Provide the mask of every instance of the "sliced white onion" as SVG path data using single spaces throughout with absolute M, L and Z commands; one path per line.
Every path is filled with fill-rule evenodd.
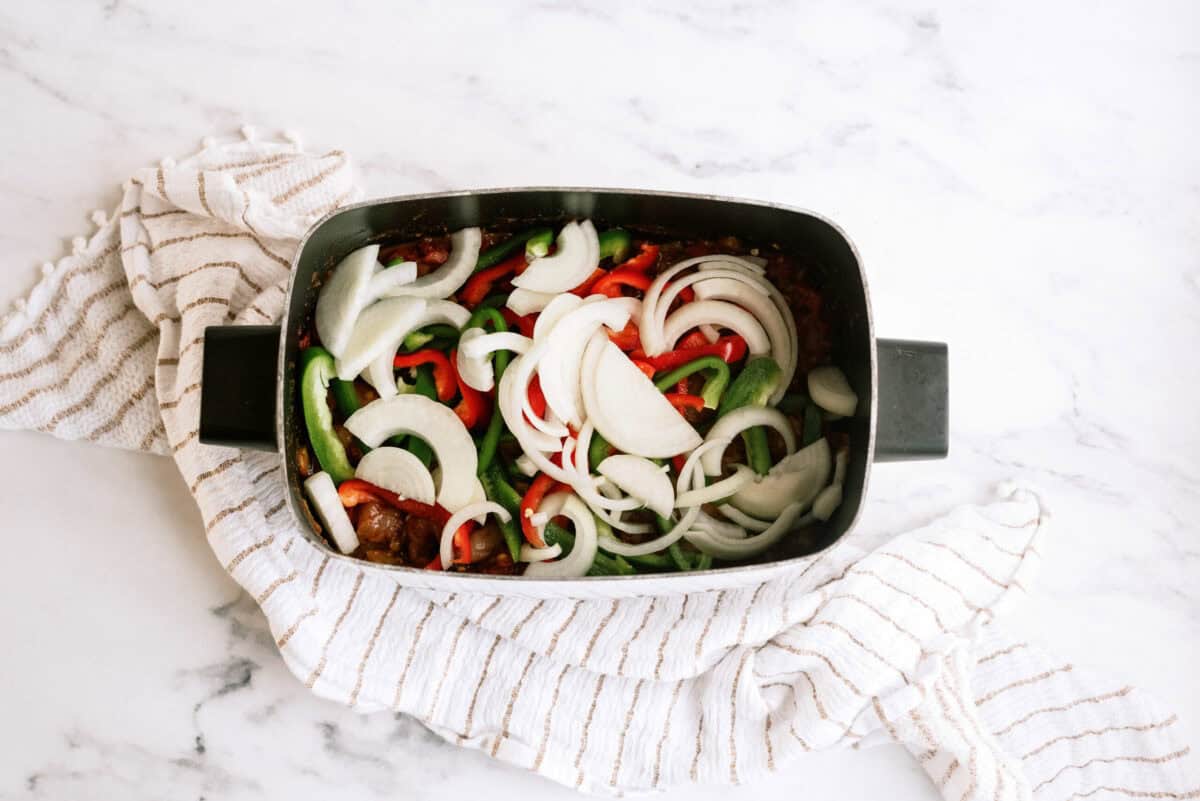
M 843 372 L 835 366 L 822 366 L 813 369 L 808 373 L 807 380 L 810 397 L 816 405 L 825 410 L 843 416 L 853 416 L 857 407 L 857 395 L 850 386 Z
M 703 552 L 720 559 L 730 561 L 745 559 L 759 554 L 779 541 L 796 528 L 812 523 L 812 516 L 802 516 L 800 504 L 792 504 L 763 532 L 741 539 L 723 536 L 712 530 L 704 531 L 693 529 L 686 537 L 693 545 Z
M 675 505 L 675 492 L 670 479 L 656 463 L 642 457 L 626 454 L 616 454 L 606 458 L 597 467 L 598 472 L 630 496 L 640 501 L 649 509 L 662 517 L 669 517 Z
M 554 299 L 557 295 L 550 293 L 536 292 L 531 290 L 518 288 L 511 292 L 505 305 L 519 316 L 524 316 L 544 310 Z
M 560 577 L 579 577 L 585 575 L 593 564 L 597 549 L 597 532 L 596 523 L 591 513 L 578 497 L 569 493 L 555 514 L 563 514 L 570 519 L 573 524 L 575 541 L 570 553 L 564 558 L 548 562 L 536 562 L 529 565 L 523 575 L 541 578 Z M 548 497 L 539 508 L 545 508 Z
M 605 337 L 593 339 L 585 352 L 582 386 L 586 411 L 599 433 L 615 447 L 623 452 L 651 458 L 665 458 L 690 451 L 700 444 L 701 438 L 695 430 L 632 361 Z
M 773 519 L 788 505 L 795 503 L 806 509 L 825 485 L 829 478 L 832 461 L 827 440 L 823 438 L 786 457 L 771 468 L 770 472 L 753 483 L 748 484 L 732 496 L 729 503 L 746 513 L 762 519 Z
M 566 292 L 582 283 L 597 268 L 599 261 L 599 245 L 597 232 L 589 219 L 581 223 L 573 221 L 563 227 L 556 240 L 556 250 L 553 255 L 537 258 L 518 276 L 513 279 L 513 285 L 519 288 L 545 293 L 557 293 Z
M 456 359 L 456 365 L 460 375 L 468 386 L 482 392 L 490 391 L 494 386 L 494 370 L 491 358 L 491 354 L 499 350 L 507 350 L 518 354 L 526 352 L 532 344 L 532 340 L 514 332 L 504 332 L 486 333 L 484 329 L 475 327 L 464 331 L 460 336 Z
M 422 461 L 409 451 L 395 447 L 380 447 L 372 450 L 362 457 L 355 469 L 355 477 L 394 493 L 402 498 L 407 498 L 426 504 L 433 504 L 437 496 L 432 474 Z
M 713 503 L 731 496 L 754 480 L 756 474 L 748 466 L 739 464 L 734 466 L 734 473 L 729 477 L 700 489 L 690 490 L 679 495 L 675 501 L 675 505 L 680 508 Z
M 571 461 L 563 461 L 564 468 L 574 471 L 575 479 L 571 484 L 581 498 L 599 516 L 607 522 L 621 524 L 618 517 L 615 522 L 608 512 L 632 511 L 644 505 L 643 501 L 635 497 L 625 497 L 619 492 L 611 492 L 607 498 L 596 491 L 596 483 L 590 473 L 588 451 L 594 431 L 593 421 L 587 420 L 581 428 Z
M 560 448 L 560 440 L 537 431 L 526 418 L 524 408 L 527 398 L 529 380 L 546 346 L 538 343 L 528 352 L 516 358 L 502 376 L 498 390 L 499 406 L 506 425 L 517 439 L 523 451 L 539 469 L 557 481 L 570 484 L 575 471 L 568 471 L 554 464 L 545 456 L 546 452 L 555 451 Z
M 470 311 L 455 303 L 443 300 L 429 300 L 419 315 L 412 323 L 408 330 L 403 332 L 396 331 L 392 341 L 371 361 L 363 375 L 366 380 L 375 388 L 381 398 L 388 398 L 397 394 L 398 386 L 395 380 L 394 359 L 408 334 L 419 329 L 436 324 L 444 324 L 459 328 L 465 325 L 470 316 Z M 406 300 L 402 298 L 387 302 L 396 302 Z
M 770 527 L 771 522 L 758 519 L 748 515 L 730 504 L 723 504 L 717 508 L 727 519 L 740 526 L 751 531 L 764 531 Z
M 523 475 L 527 477 L 533 477 L 538 472 L 538 468 L 526 454 L 523 453 L 516 457 L 515 462 L 517 470 Z
M 601 537 L 599 545 L 605 550 L 623 556 L 639 556 L 655 553 L 669 547 L 687 534 L 701 511 L 699 506 L 693 506 L 688 509 L 669 531 L 652 540 L 636 544 L 625 543 L 614 537 Z M 683 466 L 677 481 L 677 492 L 681 493 L 689 483 L 694 489 L 702 486 L 703 478 L 693 453 Z M 696 450 L 702 450 L 703 445 Z
M 748 535 L 747 529 L 734 523 L 711 516 L 702 510 L 693 526 L 694 530 L 709 532 L 728 539 L 745 539 Z
M 769 426 L 779 432 L 783 439 L 788 455 L 795 451 L 795 436 L 789 419 L 782 412 L 770 407 L 745 406 L 728 413 L 719 419 L 711 428 L 706 438 L 710 441 L 717 440 L 730 440 L 745 429 L 761 426 Z M 708 475 L 719 475 L 721 471 L 721 459 L 725 448 L 707 451 L 702 461 L 704 472 Z
M 314 474 L 304 481 L 304 488 L 317 515 L 332 538 L 335 544 L 342 553 L 348 554 L 359 548 L 359 540 L 352 524 L 338 495 L 336 486 L 328 473 L 322 471 Z
M 538 366 L 540 384 L 548 407 L 562 420 L 578 428 L 581 424 L 581 363 L 584 350 L 592 334 L 603 325 L 615 331 L 623 329 L 640 302 L 632 298 L 614 298 L 581 305 L 561 317 L 545 340 L 546 349 Z M 585 380 L 594 380 L 589 375 Z
M 437 496 L 438 503 L 452 513 L 471 503 L 478 491 L 477 468 L 477 452 L 471 435 L 457 415 L 449 407 L 420 395 L 406 394 L 387 399 L 377 399 L 358 410 L 346 420 L 346 428 L 368 446 L 374 448 L 390 437 L 399 434 L 413 434 L 427 442 L 436 455 L 444 474 Z
M 336 360 L 337 375 L 341 380 L 350 381 L 359 375 L 373 360 L 382 355 L 394 355 L 404 337 L 418 326 L 426 307 L 425 299 L 404 297 L 387 299 L 373 304 L 359 314 L 343 352 Z
M 761 324 L 769 340 L 771 357 L 780 365 L 782 373 L 780 382 L 771 397 L 771 404 L 777 403 L 786 392 L 796 371 L 798 356 L 793 340 L 795 324 L 790 315 L 785 318 L 769 293 L 770 284 L 756 281 L 743 273 L 713 270 L 699 273 L 702 279 L 694 285 L 697 300 L 720 300 L 733 302 L 749 311 Z
M 642 309 L 639 324 L 640 339 L 644 350 L 649 356 L 659 355 L 667 349 L 664 342 L 661 326 L 655 324 L 656 316 L 661 295 L 671 279 L 681 272 L 695 265 L 711 260 L 712 256 L 702 256 L 683 260 L 666 269 L 658 275 L 644 293 Z
M 408 296 L 430 298 L 446 298 L 459 289 L 471 275 L 477 262 L 482 241 L 481 231 L 477 226 L 456 231 L 450 236 L 451 252 L 446 262 L 436 270 L 409 283 L 396 287 L 389 292 L 389 296 Z
M 373 302 L 390 294 L 393 290 L 411 283 L 419 276 L 416 262 L 409 261 L 377 270 L 371 278 L 366 291 L 367 303 Z
M 537 548 L 525 543 L 520 546 L 519 557 L 519 561 L 530 563 L 543 562 L 558 558 L 562 552 L 562 548 L 558 543 L 542 548 Z
M 489 501 L 482 501 L 465 506 L 453 513 L 447 521 L 442 530 L 440 544 L 440 558 L 443 570 L 448 570 L 453 562 L 453 538 L 458 529 L 468 521 L 473 520 L 481 525 L 489 514 L 494 515 L 505 523 L 511 521 L 511 514 L 502 506 L 497 503 Z
M 746 341 L 750 355 L 762 355 L 770 352 L 770 342 L 764 329 L 755 316 L 736 304 L 715 300 L 697 300 L 681 307 L 668 316 L 663 327 L 663 339 L 666 349 L 670 351 L 684 334 L 700 325 L 708 323 L 731 329 Z
M 812 516 L 823 521 L 828 521 L 839 506 L 843 499 L 843 486 L 839 484 L 832 484 L 821 491 L 814 500 L 812 504 Z
M 326 349 L 336 357 L 340 357 L 346 348 L 360 313 L 368 301 L 368 286 L 378 266 L 379 245 L 370 245 L 351 252 L 341 261 L 321 288 L 315 312 L 315 325 L 319 338 Z
M 704 264 L 700 271 L 673 281 L 664 290 L 658 302 L 654 315 L 654 322 L 657 328 L 663 328 L 672 304 L 681 292 L 688 287 L 698 283 L 703 283 L 722 278 L 730 280 L 746 286 L 749 290 L 760 294 L 767 300 L 767 291 L 760 282 L 742 272 L 731 269 L 720 269 L 704 270 L 710 265 Z M 719 337 L 719 332 L 713 325 L 703 324 L 700 328 L 711 343 Z M 697 288 L 696 293 L 698 299 L 707 299 L 702 296 Z M 716 299 L 729 300 L 729 298 L 713 298 Z
M 533 339 L 537 342 L 542 342 L 558 322 L 563 317 L 583 305 L 584 299 L 569 293 L 564 293 L 554 297 L 541 312 L 535 322 L 533 332 Z

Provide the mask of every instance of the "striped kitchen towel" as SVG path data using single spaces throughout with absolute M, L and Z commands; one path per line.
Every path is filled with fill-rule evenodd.
M 96 213 L 97 232 L 54 265 L 0 327 L 0 425 L 172 456 L 201 509 L 211 547 L 223 566 L 261 605 L 287 666 L 316 693 L 365 710 L 397 710 L 415 716 L 446 739 L 587 791 L 612 794 L 698 783 L 753 781 L 808 750 L 903 742 L 947 799 L 1198 798 L 1200 793 L 1173 717 L 1138 691 L 1090 674 L 1006 635 L 993 619 L 1026 593 L 1039 561 L 1046 518 L 1035 495 L 1018 489 L 991 506 L 962 508 L 869 554 L 847 542 L 806 561 L 791 574 L 741 589 L 625 599 L 536 599 L 436 592 L 397 585 L 394 574 L 326 556 L 290 525 L 277 457 L 202 446 L 196 441 L 203 334 L 207 325 L 266 323 L 279 318 L 295 243 L 315 220 L 358 194 L 347 158 L 340 150 L 310 155 L 294 141 L 260 141 L 249 130 L 241 141 L 207 141 L 199 153 L 137 172 L 112 216 Z

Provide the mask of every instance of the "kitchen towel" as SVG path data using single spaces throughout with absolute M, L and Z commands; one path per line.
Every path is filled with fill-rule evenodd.
M 806 751 L 896 741 L 905 745 L 948 799 L 1200 798 L 1173 716 L 1135 689 L 1090 674 L 1005 634 L 993 619 L 1026 593 L 1041 558 L 1046 516 L 1034 494 L 1014 488 L 990 506 L 963 508 L 866 554 L 848 541 L 807 560 L 794 573 L 742 589 L 624 599 L 534 599 L 435 592 L 398 586 L 392 574 L 330 557 L 299 535 L 286 514 L 278 456 L 202 446 L 196 440 L 204 327 L 209 325 L 269 323 L 279 318 L 295 243 L 315 220 L 358 196 L 347 155 L 338 151 L 310 155 L 295 140 L 261 141 L 248 128 L 237 142 L 206 140 L 199 153 L 141 170 L 126 185 L 120 207 L 110 216 L 97 211 L 95 235 L 74 240 L 73 254 L 43 268 L 43 279 L 0 325 L 0 425 L 172 456 L 201 509 L 209 542 L 219 561 L 261 606 L 288 667 L 314 692 L 366 711 L 388 709 L 414 715 L 447 740 L 591 792 L 614 794 L 699 783 L 753 781 Z

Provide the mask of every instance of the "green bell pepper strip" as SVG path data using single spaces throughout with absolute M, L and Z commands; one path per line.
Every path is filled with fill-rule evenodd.
M 330 390 L 334 398 L 335 404 L 343 419 L 347 419 L 360 408 L 360 400 L 353 381 L 345 381 L 335 378 L 330 381 Z M 370 452 L 371 448 L 356 437 L 354 442 L 363 455 Z
M 476 310 L 487 308 L 498 309 L 505 306 L 509 297 L 509 293 L 503 293 L 488 296 L 476 306 Z
M 586 574 L 590 576 L 621 575 L 630 575 L 637 572 L 631 563 L 633 559 L 627 560 L 620 556 L 611 556 L 598 551 L 591 567 Z M 553 522 L 548 522 L 544 528 L 543 535 L 547 545 L 557 544 L 562 548 L 564 555 L 569 553 L 575 542 L 574 534 Z
M 321 467 L 338 484 L 354 476 L 354 470 L 350 463 L 343 445 L 334 429 L 333 415 L 328 403 L 329 384 L 336 376 L 336 370 L 333 356 L 322 347 L 305 348 L 301 355 L 301 399 L 309 441 Z
M 627 255 L 632 245 L 632 238 L 629 232 L 618 228 L 604 231 L 598 235 L 600 248 L 600 259 L 611 258 L 614 264 L 625 261 Z
M 458 341 L 459 330 L 453 326 L 444 324 L 436 324 L 412 332 L 405 336 L 402 344 L 406 351 L 411 352 L 428 346 L 435 338 L 446 339 L 452 342 Z
M 704 384 L 700 394 L 706 408 L 716 409 L 730 381 L 730 372 L 727 362 L 715 356 L 705 356 L 675 368 L 656 380 L 655 385 L 661 391 L 669 391 L 680 381 L 699 371 L 706 370 L 711 371 Z
M 782 398 L 776 406 L 778 410 L 792 416 L 801 417 L 804 413 L 806 408 L 811 402 L 807 395 L 800 393 L 789 393 Z
M 500 528 L 511 556 L 515 562 L 519 560 L 521 544 L 525 541 L 518 524 L 521 496 L 508 482 L 500 465 L 494 462 L 485 469 L 480 471 L 479 477 L 488 499 L 500 505 L 510 512 L 512 518 L 506 523 L 500 523 Z
M 669 556 L 679 570 L 685 572 L 691 571 L 694 568 L 690 561 L 684 553 L 678 542 L 674 542 L 668 547 L 667 552 Z
M 591 470 L 596 470 L 601 462 L 615 452 L 611 445 L 598 433 L 593 433 L 589 446 L 589 450 L 588 457 Z
M 712 567 L 713 557 L 707 553 L 701 552 L 695 564 L 694 569 L 698 571 L 707 570 Z
M 550 229 L 544 229 L 529 237 L 525 244 L 525 253 L 528 260 L 543 257 L 547 255 L 550 247 L 554 242 L 554 232 Z
M 437 399 L 436 385 L 433 380 L 431 368 L 423 365 L 416 369 L 413 392 L 433 400 Z M 394 444 L 404 447 L 419 459 L 427 468 L 432 462 L 433 452 L 429 445 L 421 438 L 411 435 L 403 440 L 403 446 L 399 441 Z
M 550 230 L 542 225 L 515 234 L 509 239 L 483 252 L 477 260 L 474 272 L 478 272 L 498 264 L 520 248 L 532 237 L 541 235 Z
M 732 381 L 723 397 L 718 410 L 718 417 L 745 406 L 765 406 L 782 378 L 782 370 L 771 357 L 761 356 L 750 359 L 737 377 Z M 758 426 L 743 431 L 742 436 L 746 447 L 747 463 L 758 475 L 766 475 L 772 465 L 765 427 Z
M 498 404 L 493 407 L 491 419 L 478 447 L 478 472 L 481 476 L 494 459 L 499 441 L 505 430 L 505 425 Z M 464 328 L 483 327 L 489 322 L 495 332 L 508 332 L 508 327 L 502 315 L 495 308 L 477 308 Z M 493 353 L 493 366 L 496 384 L 498 384 L 509 363 L 510 356 L 507 350 L 499 350 Z

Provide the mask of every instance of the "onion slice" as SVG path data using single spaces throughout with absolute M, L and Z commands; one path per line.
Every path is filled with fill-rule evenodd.
M 359 315 L 368 300 L 368 286 L 378 266 L 379 245 L 370 245 L 351 252 L 339 263 L 321 288 L 315 311 L 315 325 L 319 338 L 327 350 L 336 357 L 340 357 L 347 346 Z
M 476 497 L 479 483 L 476 477 L 478 459 L 474 441 L 463 423 L 449 407 L 420 395 L 406 394 L 373 401 L 352 414 L 345 423 L 347 429 L 371 448 L 378 447 L 385 439 L 398 434 L 412 434 L 426 441 L 434 451 L 443 474 L 436 501 L 452 513 L 471 503 Z
M 371 278 L 366 291 L 366 303 L 370 303 L 387 296 L 395 289 L 415 281 L 418 276 L 418 271 L 416 262 L 407 261 L 384 268 L 378 265 L 377 270 Z
M 809 524 L 813 520 L 811 516 L 802 516 L 801 504 L 792 504 L 785 508 L 779 517 L 764 532 L 741 539 L 728 538 L 711 530 L 705 531 L 693 530 L 685 537 L 696 547 L 703 552 L 720 559 L 730 561 L 745 559 L 760 554 L 797 528 Z
M 731 496 L 753 481 L 755 477 L 755 472 L 745 465 L 739 464 L 734 466 L 734 473 L 729 477 L 700 489 L 695 489 L 679 494 L 675 501 L 675 505 L 680 508 L 703 505 L 716 502 Z
M 470 312 L 460 305 L 444 300 L 427 301 L 425 308 L 406 332 L 397 332 L 392 342 L 382 349 L 367 367 L 364 376 L 376 390 L 381 398 L 388 398 L 398 394 L 398 386 L 395 379 L 394 360 L 406 336 L 413 331 L 434 324 L 447 324 L 459 329 L 466 324 L 470 317 Z
M 758 519 L 748 515 L 730 504 L 724 504 L 717 507 L 723 516 L 732 522 L 742 527 L 751 531 L 764 531 L 770 527 L 771 522 Z
M 784 414 L 773 408 L 768 407 L 746 406 L 737 409 L 720 418 L 712 427 L 706 437 L 708 441 L 724 440 L 728 442 L 735 435 L 746 429 L 764 425 L 775 429 L 783 438 L 788 454 L 795 452 L 795 437 L 790 421 Z M 702 462 L 705 474 L 712 476 L 721 474 L 721 459 L 725 448 L 708 450 L 704 455 Z
M 457 231 L 450 236 L 451 252 L 446 262 L 438 269 L 409 283 L 396 287 L 389 292 L 388 297 L 405 296 L 432 298 L 446 298 L 460 288 L 471 275 L 477 262 L 482 242 L 482 233 L 479 227 L 471 227 Z
M 341 356 L 336 359 L 337 376 L 344 381 L 353 380 L 377 358 L 384 354 L 394 355 L 406 335 L 419 326 L 427 305 L 424 299 L 412 297 L 397 297 L 374 303 L 360 314 Z
M 675 492 L 669 478 L 657 464 L 642 457 L 626 454 L 616 454 L 606 458 L 597 466 L 597 471 L 630 496 L 640 501 L 653 512 L 662 517 L 669 517 L 675 505 Z
M 456 364 L 460 375 L 468 386 L 482 392 L 490 391 L 494 386 L 494 370 L 490 356 L 497 350 L 507 350 L 519 354 L 527 352 L 532 344 L 532 340 L 514 332 L 503 332 L 487 333 L 481 328 L 470 328 L 460 335 L 457 353 Z
M 534 325 L 533 334 L 534 341 L 539 342 L 543 341 L 561 318 L 579 308 L 584 303 L 584 299 L 569 293 L 565 293 L 556 296 L 542 309 Z
M 713 300 L 697 300 L 682 306 L 668 316 L 662 330 L 663 342 L 669 351 L 686 332 L 703 324 L 714 324 L 734 331 L 745 339 L 750 355 L 761 355 L 769 353 L 771 348 L 770 341 L 763 327 L 751 313 L 739 306 L 725 301 Z
M 394 493 L 399 496 L 427 504 L 433 504 L 437 495 L 432 474 L 420 459 L 406 449 L 394 447 L 380 447 L 372 450 L 362 457 L 355 469 L 355 477 Z
M 857 395 L 850 386 L 843 372 L 835 366 L 814 367 L 808 374 L 807 381 L 810 396 L 815 404 L 826 411 L 843 416 L 853 416 L 857 407 Z
M 346 555 L 359 548 L 359 540 L 352 524 L 338 495 L 336 486 L 328 473 L 322 471 L 314 474 L 304 481 L 304 488 L 316 513 L 339 550 Z
M 531 563 L 548 561 L 557 558 L 562 554 L 562 548 L 558 543 L 542 548 L 537 548 L 532 546 L 527 543 L 523 543 L 520 548 L 519 555 L 519 560 L 523 562 Z
M 593 564 L 597 549 L 597 532 L 596 523 L 591 513 L 577 496 L 567 493 L 556 493 L 547 497 L 539 507 L 539 511 L 545 511 L 552 516 L 561 514 L 569 518 L 573 524 L 575 539 L 574 545 L 565 558 L 547 562 L 534 562 L 527 567 L 524 575 L 539 578 L 580 577 L 586 574 Z M 564 499 L 555 500 L 553 495 L 566 495 Z M 561 506 L 550 512 L 556 504 Z
M 519 316 L 526 316 L 530 314 L 543 311 L 554 299 L 557 295 L 550 293 L 536 292 L 528 289 L 516 288 L 510 293 L 506 306 Z
M 497 503 L 489 501 L 484 501 L 470 504 L 461 508 L 450 516 L 443 528 L 440 541 L 440 559 L 443 570 L 449 570 L 453 562 L 453 538 L 458 529 L 468 521 L 473 520 L 477 523 L 482 524 L 488 514 L 496 515 L 504 524 L 511 520 L 511 515 L 507 509 Z
M 556 241 L 556 250 L 553 255 L 537 258 L 519 275 L 514 278 L 512 283 L 515 287 L 542 293 L 559 293 L 566 292 L 582 283 L 599 264 L 599 246 L 598 235 L 591 221 L 585 220 L 581 223 L 573 221 L 562 227 Z
M 604 336 L 594 337 L 585 352 L 582 386 L 585 408 L 597 431 L 615 447 L 623 452 L 651 458 L 664 458 L 687 452 L 697 447 L 703 441 L 695 430 L 633 362 Z
M 546 348 L 538 366 L 540 384 L 548 407 L 560 419 L 577 428 L 581 425 L 581 363 L 585 349 L 592 334 L 603 325 L 615 331 L 622 329 L 636 310 L 639 302 L 632 298 L 614 298 L 585 304 L 563 315 L 544 340 Z M 597 380 L 591 376 L 584 376 L 584 381 Z
M 827 440 L 822 438 L 808 446 L 786 457 L 772 467 L 768 474 L 755 482 L 748 484 L 730 498 L 731 504 L 746 513 L 762 519 L 774 519 L 788 504 L 797 503 L 805 510 L 829 480 L 832 460 Z

